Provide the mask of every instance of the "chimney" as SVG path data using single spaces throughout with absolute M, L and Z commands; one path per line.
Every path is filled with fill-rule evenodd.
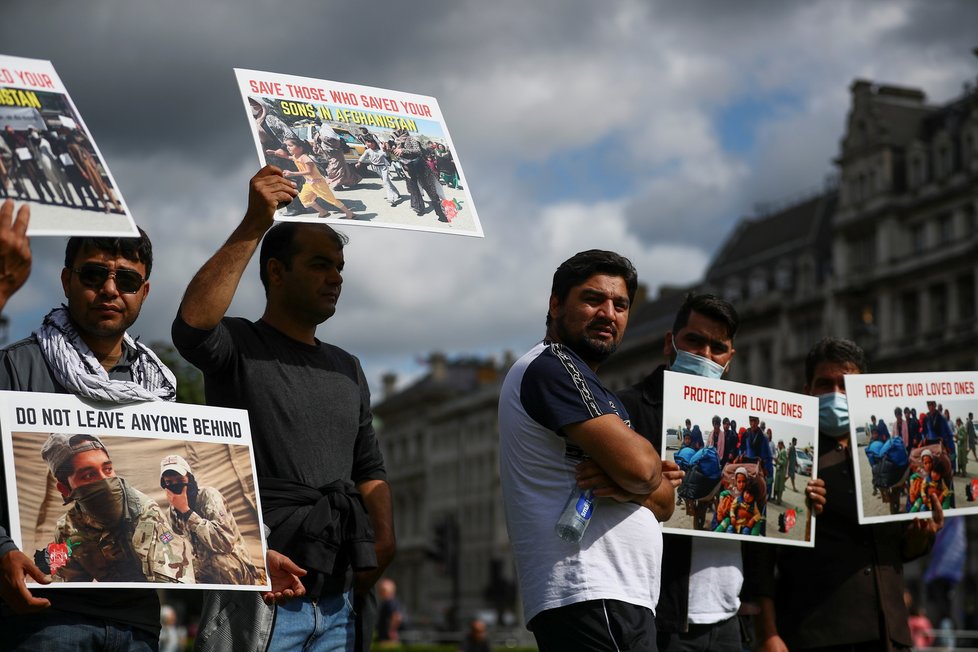
M 388 372 L 382 375 L 383 393 L 384 398 L 388 398 L 394 394 L 397 381 L 397 374 L 393 372 Z
M 438 352 L 432 352 L 429 357 L 429 362 L 431 377 L 434 382 L 444 382 L 447 378 L 447 358 L 444 353 Z

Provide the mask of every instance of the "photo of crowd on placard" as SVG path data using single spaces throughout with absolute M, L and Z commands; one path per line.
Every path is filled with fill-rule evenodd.
M 736 419 L 714 414 L 704 429 L 695 418 L 688 418 L 681 424 L 666 430 L 666 450 L 685 475 L 677 490 L 677 510 L 667 525 L 700 531 L 755 537 L 759 536 L 796 540 L 805 540 L 804 527 L 798 527 L 804 508 L 805 481 L 796 481 L 796 475 L 811 476 L 814 454 L 810 439 L 799 426 L 766 421 L 753 414 L 748 415 L 746 425 L 739 425 Z
M 859 458 L 864 516 L 927 513 L 938 503 L 944 510 L 978 505 L 978 457 L 974 416 L 978 402 L 927 400 L 923 410 L 904 405 L 893 405 L 892 418 L 878 418 L 875 413 L 855 421 L 855 440 L 864 453 Z M 969 457 L 976 463 L 969 472 Z
M 325 217 L 423 227 L 457 227 L 474 230 L 455 157 L 446 138 L 435 122 L 419 120 L 404 120 L 388 127 L 368 126 L 327 119 L 328 109 L 318 108 L 320 117 L 297 116 L 282 108 L 282 101 L 262 96 L 248 96 L 247 100 L 265 162 L 279 167 L 299 188 L 299 196 L 279 212 L 286 217 Z
M 104 165 L 66 95 L 52 92 L 30 91 L 28 106 L 0 106 L 0 197 L 74 209 L 121 214 L 125 212 Z M 18 89 L 0 87 L 0 94 L 6 91 L 24 94 Z
M 251 466 L 248 447 L 157 439 L 85 434 L 12 432 L 17 487 L 18 509 L 23 549 L 32 552 L 35 564 L 56 583 L 157 583 L 181 585 L 264 586 L 266 579 L 254 484 L 247 470 Z

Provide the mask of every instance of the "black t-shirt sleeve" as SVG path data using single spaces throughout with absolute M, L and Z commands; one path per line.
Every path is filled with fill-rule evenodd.
M 613 412 L 607 402 L 597 399 L 604 394 L 593 373 L 577 358 L 558 345 L 552 345 L 529 365 L 523 375 L 520 395 L 523 406 L 529 416 L 546 428 L 563 435 L 562 428 L 569 425 L 586 421 Z
M 235 347 L 230 327 L 234 324 L 232 318 L 225 318 L 212 330 L 198 329 L 187 324 L 178 313 L 171 327 L 171 336 L 175 347 L 184 358 L 203 372 L 213 374 L 226 369 L 234 357 Z

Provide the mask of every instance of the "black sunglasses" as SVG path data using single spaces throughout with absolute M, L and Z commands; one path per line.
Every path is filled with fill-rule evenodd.
M 190 484 L 186 482 L 167 483 L 161 479 L 160 484 L 161 488 L 169 490 L 175 494 L 182 494 L 185 487 L 186 487 Z
M 137 292 L 146 280 L 136 271 L 122 269 L 110 270 L 107 266 L 94 263 L 86 263 L 79 268 L 70 270 L 78 275 L 79 281 L 87 287 L 100 290 L 109 278 L 113 278 L 119 292 L 125 294 L 132 294 Z

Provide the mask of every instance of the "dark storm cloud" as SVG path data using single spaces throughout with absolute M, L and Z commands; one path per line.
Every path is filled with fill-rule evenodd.
M 110 152 L 139 151 L 147 138 L 155 138 L 154 149 L 194 152 L 197 157 L 214 148 L 241 154 L 235 143 L 247 143 L 245 115 L 232 73 L 234 66 L 397 88 L 408 66 L 415 66 L 407 91 L 433 92 L 416 84 L 425 78 L 417 71 L 434 30 L 444 10 L 427 2 L 393 3 L 367 10 L 354 3 L 336 3 L 326 9 L 322 1 L 310 0 L 284 3 L 192 2 L 135 3 L 131 2 L 69 3 L 38 0 L 4 9 L 4 53 L 52 60 L 103 150 Z M 403 54 L 413 41 L 421 44 L 407 58 Z
M 957 0 L 930 0 L 926 2 L 912 2 L 904 3 L 909 14 L 906 23 L 886 36 L 886 41 L 911 47 L 919 46 L 928 49 L 938 49 L 952 54 L 963 59 L 969 51 L 978 46 L 978 2 Z

